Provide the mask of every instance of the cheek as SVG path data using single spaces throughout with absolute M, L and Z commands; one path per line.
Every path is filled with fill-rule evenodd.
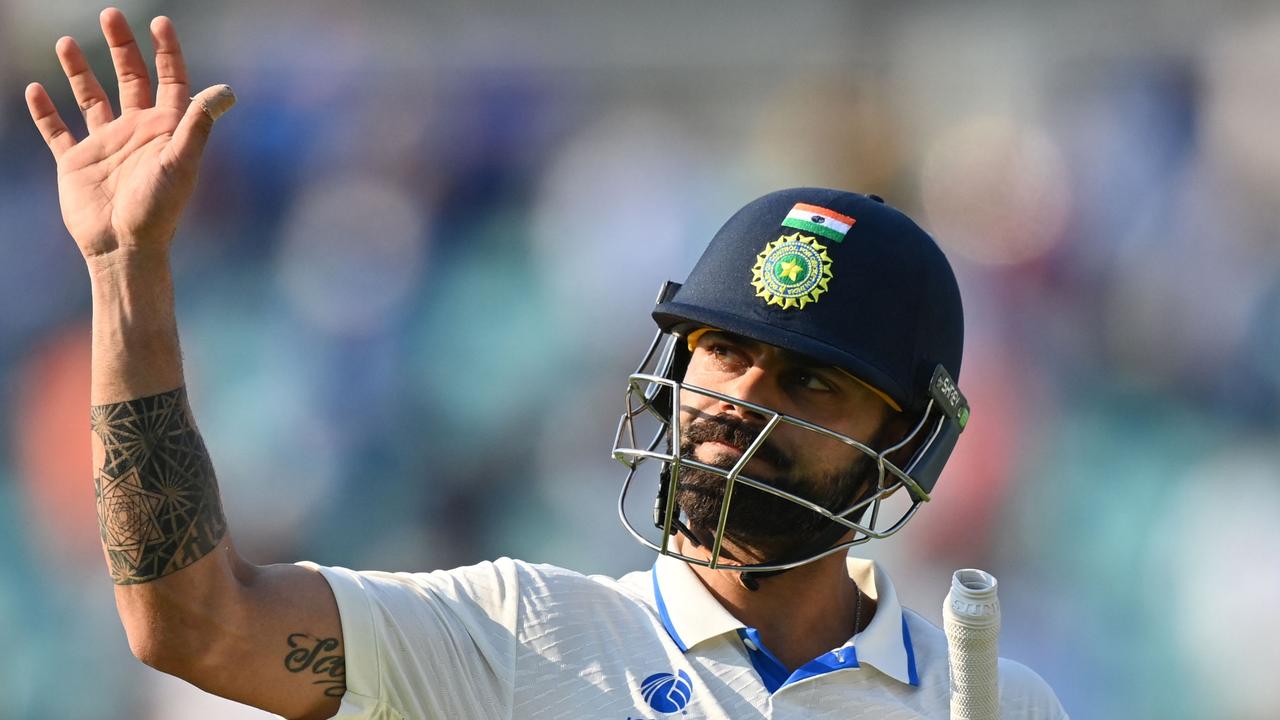
M 691 398 L 701 395 L 694 390 L 690 390 L 690 386 L 714 390 L 716 383 L 714 376 L 704 373 L 699 373 L 691 370 L 686 372 L 683 381 L 685 388 L 684 393 L 687 398 Z
M 858 417 L 854 418 L 845 417 L 837 419 L 824 426 L 872 448 L 878 450 L 883 449 L 876 447 L 878 430 L 885 419 L 884 415 L 872 409 L 868 409 L 859 413 Z M 854 458 L 863 453 L 841 442 L 824 438 L 824 440 L 838 446 L 835 450 L 844 452 Z
M 778 443 L 796 458 L 798 466 L 813 475 L 829 475 L 844 471 L 853 465 L 859 458 L 866 457 L 865 453 L 840 441 L 829 438 L 810 431 L 796 428 L 782 438 L 775 433 Z

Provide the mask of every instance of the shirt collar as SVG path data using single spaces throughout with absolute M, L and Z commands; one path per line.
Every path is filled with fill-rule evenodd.
M 867 663 L 900 682 L 915 685 L 919 684 L 913 648 L 904 613 L 894 588 L 886 573 L 872 560 L 849 557 L 846 561 L 849 575 L 867 595 L 876 601 L 875 614 L 866 628 L 848 641 L 844 647 L 855 647 L 858 663 Z M 686 652 L 704 641 L 746 627 L 715 600 L 688 564 L 671 556 L 659 555 L 652 572 L 655 604 L 664 627 L 679 648 Z
M 652 572 L 655 602 L 664 627 L 680 649 L 686 652 L 691 648 L 708 639 L 746 627 L 726 610 L 708 590 L 686 562 L 667 555 L 659 555 Z
M 882 672 L 903 683 L 919 686 L 919 679 L 914 656 L 914 651 L 904 611 L 897 597 L 896 590 L 884 570 L 872 560 L 848 557 L 847 564 L 849 575 L 866 594 L 877 602 L 875 613 L 867 627 L 848 642 L 856 648 L 858 660 L 872 665 Z

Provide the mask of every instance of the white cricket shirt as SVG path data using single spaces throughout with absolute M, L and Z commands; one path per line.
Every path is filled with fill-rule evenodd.
M 946 718 L 950 712 L 946 639 L 941 630 L 900 605 L 888 576 L 871 561 L 849 558 L 849 574 L 877 604 L 871 624 L 844 644 L 788 674 L 759 643 L 758 635 L 724 610 L 684 562 L 662 555 L 651 569 L 615 579 L 504 558 L 468 567 L 425 573 L 357 572 L 302 563 L 323 573 L 334 591 L 340 611 L 345 651 L 347 690 L 336 719 L 423 720 L 501 719 L 648 720 L 851 718 Z M 1019 663 L 1000 660 L 1002 716 L 1054 720 L 1067 717 L 1053 692 L 1039 676 Z

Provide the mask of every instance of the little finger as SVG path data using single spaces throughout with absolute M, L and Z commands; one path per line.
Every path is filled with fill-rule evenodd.
M 26 89 L 25 96 L 32 119 L 56 159 L 77 143 L 69 131 L 45 89 L 38 83 L 31 83 Z

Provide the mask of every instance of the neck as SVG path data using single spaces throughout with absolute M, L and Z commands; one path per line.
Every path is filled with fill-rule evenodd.
M 868 624 L 875 611 L 875 602 L 863 593 L 849 577 L 844 553 L 836 553 L 815 561 L 759 580 L 757 590 L 748 590 L 741 582 L 739 573 L 729 570 L 713 570 L 703 566 L 691 564 L 691 568 L 711 593 L 735 618 L 758 631 L 763 642 L 772 654 L 792 671 L 818 656 L 842 645 Z M 701 560 L 710 556 L 707 547 L 696 547 L 681 538 L 678 551 Z

